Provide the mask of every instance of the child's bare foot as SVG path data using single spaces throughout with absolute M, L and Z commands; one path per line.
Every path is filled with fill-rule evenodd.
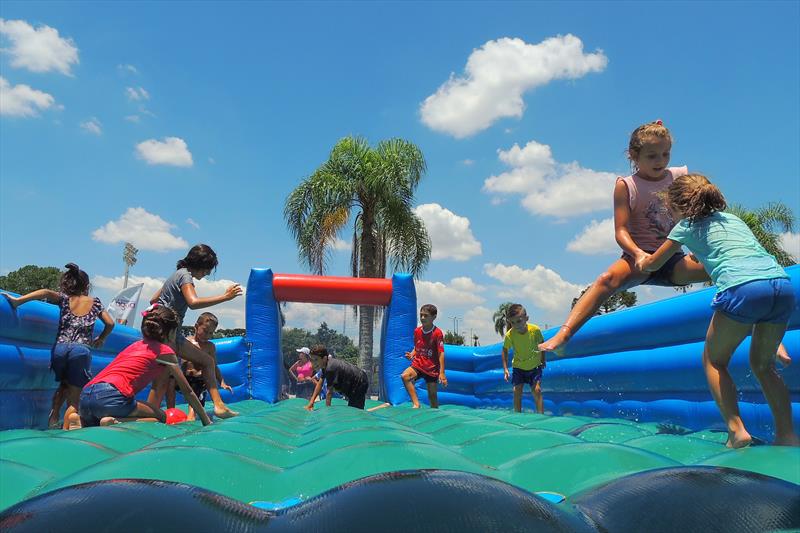
M 215 416 L 221 419 L 226 419 L 234 417 L 239 415 L 239 413 L 230 409 L 227 406 L 219 407 L 214 406 L 214 412 Z
M 791 434 L 787 436 L 776 436 L 775 440 L 773 444 L 780 446 L 787 446 L 800 447 L 800 437 L 794 434 Z
M 419 409 L 420 407 L 420 405 L 418 404 L 414 404 L 413 406 L 412 404 L 412 409 Z
M 750 434 L 746 430 L 742 429 L 740 431 L 734 432 L 729 432 L 729 437 L 726 443 L 726 447 L 736 449 L 745 447 L 751 444 L 752 438 Z
M 571 336 L 571 328 L 565 325 L 561 327 L 557 333 L 548 340 L 538 345 L 539 350 L 542 351 L 553 352 L 559 357 L 563 357 L 566 346 L 565 346 Z
M 776 353 L 775 359 L 781 366 L 785 368 L 789 366 L 790 365 L 792 361 L 790 356 L 786 353 L 782 353 L 779 351 L 780 352 Z
M 105 417 L 101 418 L 100 422 L 100 426 L 109 426 L 121 423 L 116 418 L 112 417 L 108 416 L 110 417 Z
M 68 430 L 73 430 L 82 428 L 80 417 L 77 413 L 72 413 L 68 415 L 66 427 L 63 429 Z

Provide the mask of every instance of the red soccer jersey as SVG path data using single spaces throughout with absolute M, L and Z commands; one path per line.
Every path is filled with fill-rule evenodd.
M 172 348 L 155 340 L 147 339 L 135 342 L 118 354 L 111 363 L 102 370 L 97 376 L 87 383 L 87 387 L 96 383 L 110 383 L 126 397 L 133 397 L 147 385 L 156 378 L 167 368 L 156 360 L 160 355 L 173 354 Z
M 411 366 L 416 370 L 432 377 L 438 377 L 440 372 L 439 357 L 440 353 L 444 352 L 444 346 L 443 333 L 439 328 L 434 326 L 433 330 L 428 333 L 424 333 L 422 327 L 416 328 L 414 332 L 414 346 L 415 354 Z

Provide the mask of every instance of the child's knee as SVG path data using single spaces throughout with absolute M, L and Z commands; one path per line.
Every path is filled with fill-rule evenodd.
M 599 288 L 605 291 L 615 291 L 622 285 L 622 280 L 617 276 L 608 271 L 606 271 L 599 275 L 595 282 Z

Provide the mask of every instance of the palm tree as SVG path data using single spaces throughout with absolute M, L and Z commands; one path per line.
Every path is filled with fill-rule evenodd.
M 775 257 L 779 264 L 784 267 L 796 264 L 800 258 L 795 258 L 781 246 L 781 232 L 794 232 L 795 218 L 790 208 L 781 202 L 772 202 L 763 207 L 748 211 L 744 206 L 737 204 L 730 205 L 726 211 L 737 216 L 746 223 L 756 238 L 766 251 Z
M 496 312 L 493 314 L 494 326 L 495 331 L 502 337 L 505 335 L 506 330 L 510 327 L 508 323 L 506 318 L 508 309 L 512 304 L 512 302 L 505 302 L 500 304 Z
M 297 242 L 300 260 L 315 274 L 324 275 L 329 260 L 332 247 L 340 231 L 353 219 L 351 267 L 353 277 L 381 278 L 386 276 L 388 265 L 393 271 L 406 270 L 416 277 L 424 270 L 430 258 L 431 244 L 424 223 L 412 210 L 415 191 L 427 167 L 421 149 L 406 140 L 394 139 L 379 142 L 373 149 L 364 138 L 351 136 L 342 139 L 333 147 L 327 160 L 289 194 L 285 204 L 284 217 L 290 231 Z M 372 376 L 372 355 L 375 308 L 361 305 L 359 312 L 359 363 Z

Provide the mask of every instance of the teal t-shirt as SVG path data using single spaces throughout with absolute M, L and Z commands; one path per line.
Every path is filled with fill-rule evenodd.
M 722 212 L 717 212 L 705 218 L 692 222 L 687 219 L 680 220 L 669 233 L 668 239 L 683 244 L 698 257 L 717 288 L 718 292 L 751 281 L 789 277 L 773 256 L 764 249 L 744 222 L 733 214 Z

